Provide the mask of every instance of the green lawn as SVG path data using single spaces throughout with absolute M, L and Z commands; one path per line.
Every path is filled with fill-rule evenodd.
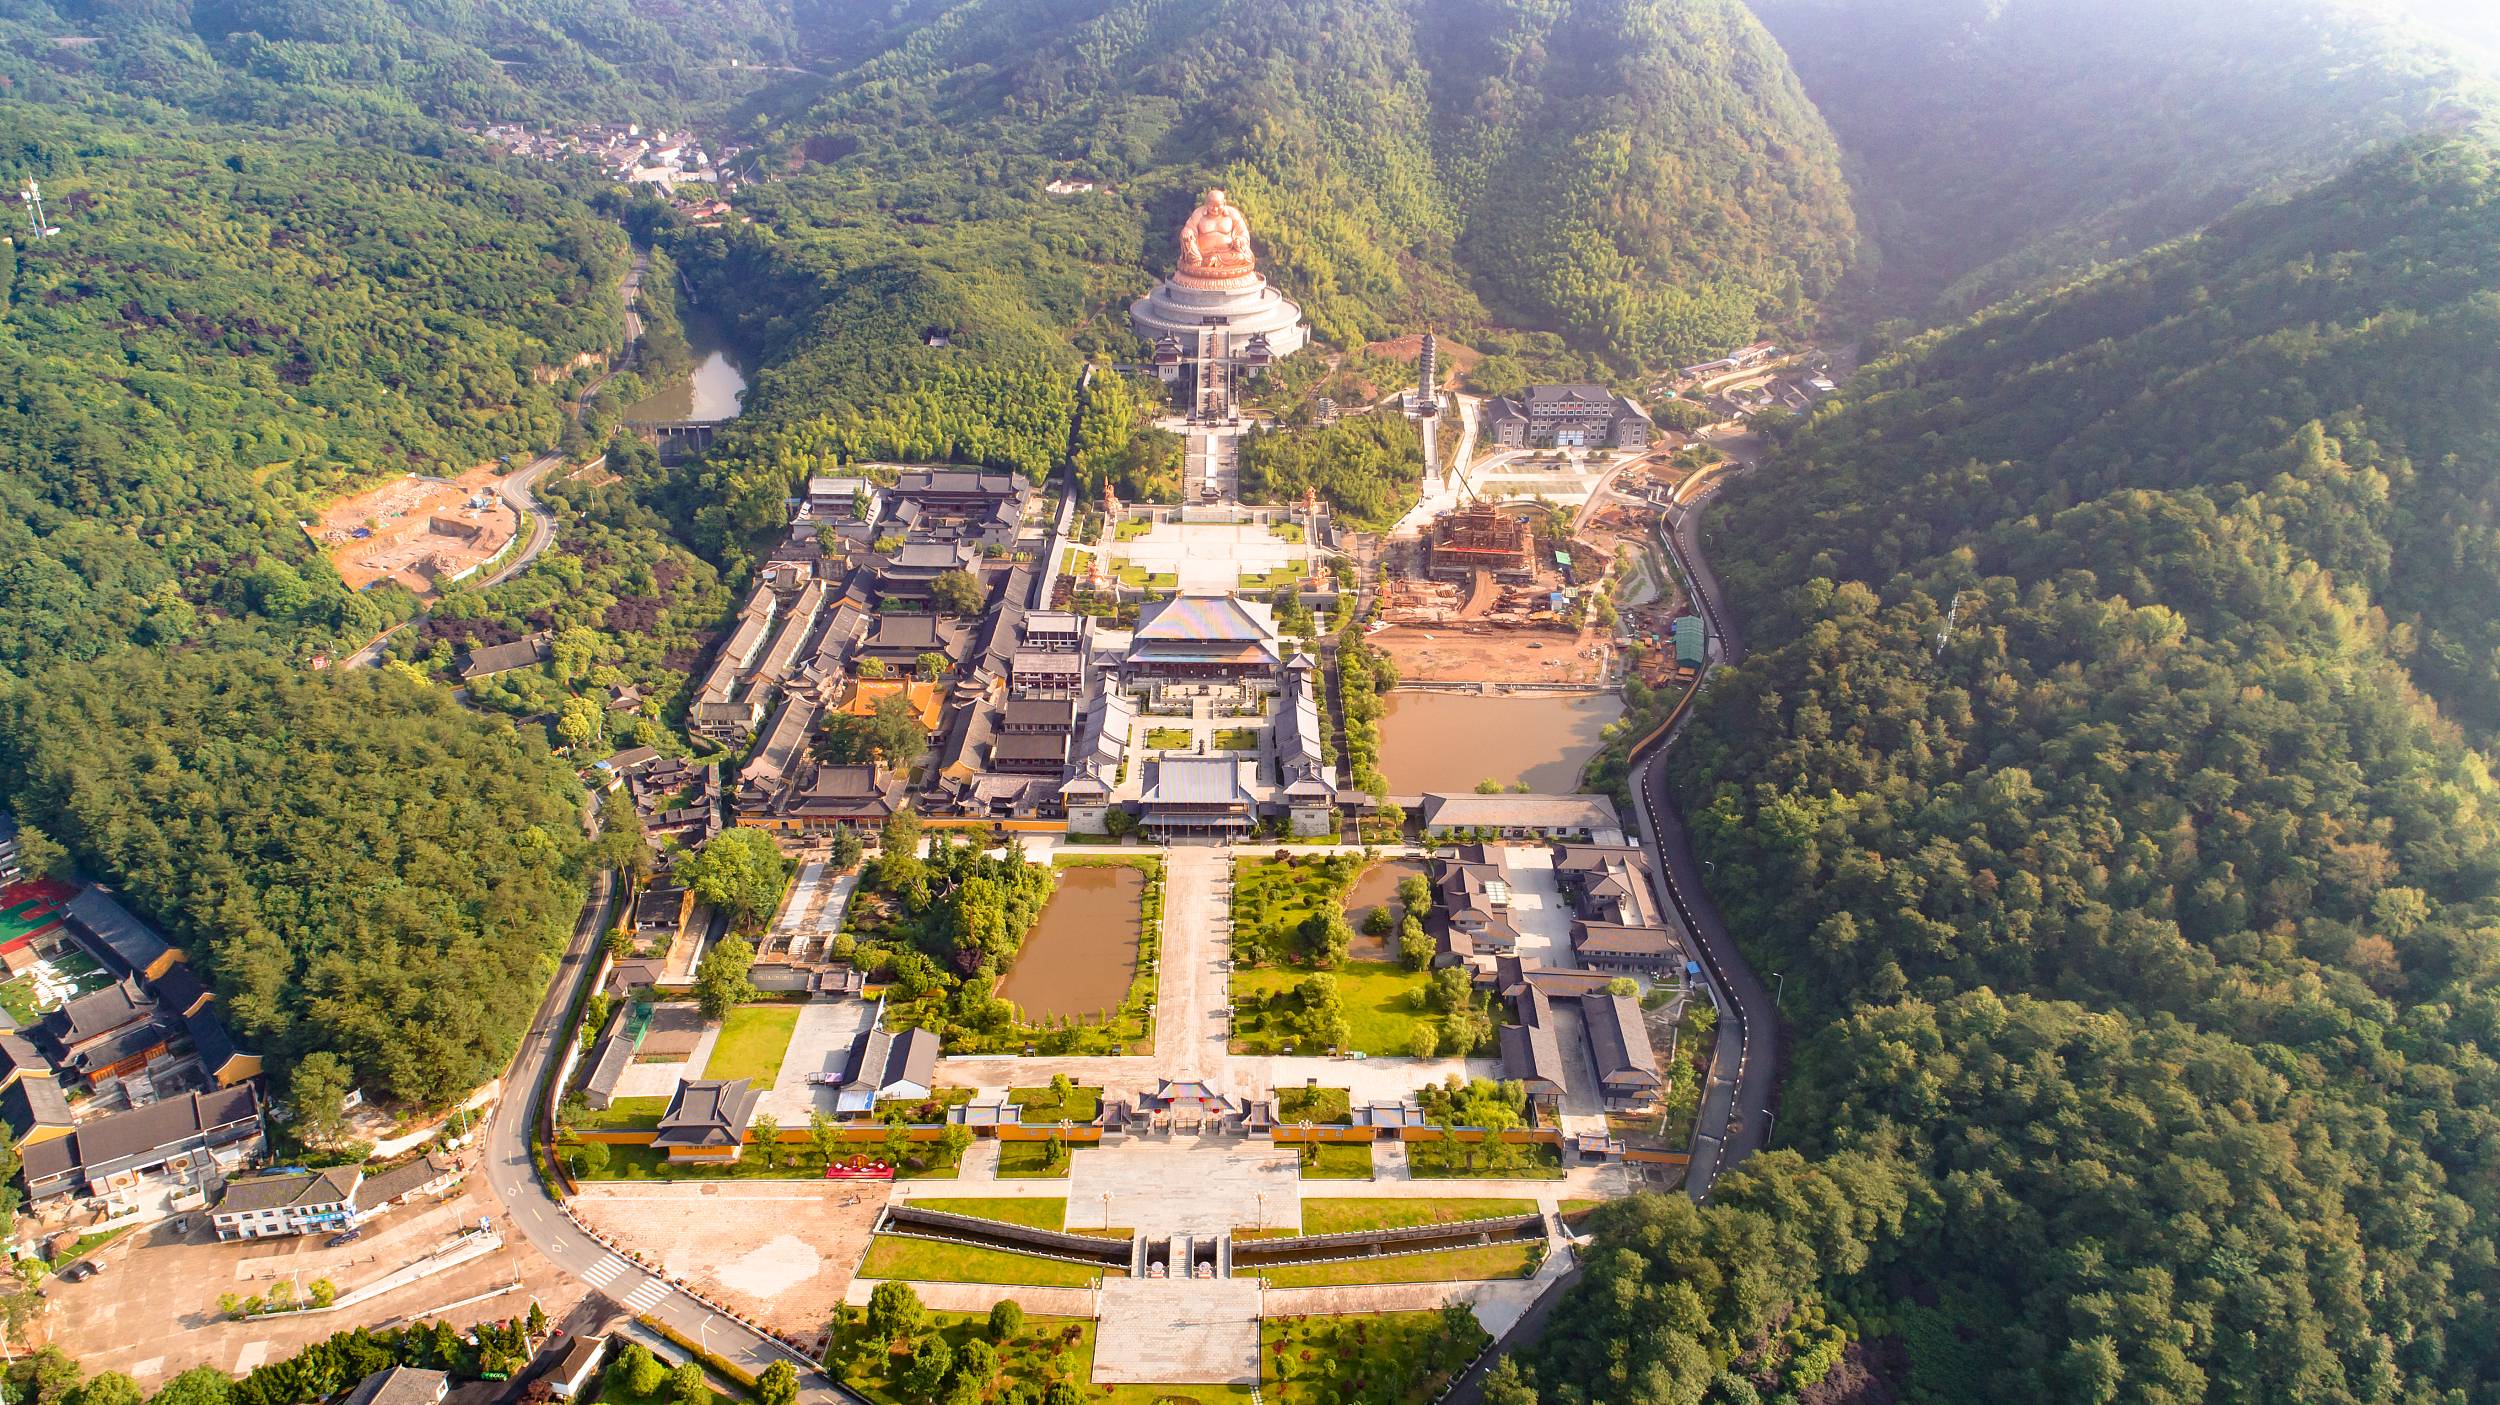
M 1305 1198 L 1300 1206 L 1304 1234 L 1325 1234 L 1377 1228 L 1399 1228 L 1537 1213 L 1535 1202 L 1524 1198 Z
M 1423 973 L 1409 972 L 1395 962 L 1350 961 L 1328 972 L 1334 978 L 1345 1009 L 1351 1040 L 1349 1051 L 1378 1056 L 1405 1056 L 1412 1032 L 1419 1028 L 1438 1029 L 1438 1018 L 1420 1005 L 1427 978 Z M 1308 968 L 1237 967 L 1230 976 L 1237 1011 L 1250 1002 L 1244 997 L 1266 998 L 1292 991 L 1317 972 Z M 1246 1011 L 1236 1015 L 1231 1053 L 1244 1054 L 1318 1053 L 1318 1049 L 1290 1049 L 1266 1011 Z
M 1240 573 L 1238 588 L 1247 591 L 1271 592 L 1279 587 L 1295 585 L 1301 578 L 1301 570 L 1292 566 L 1285 566 L 1263 573 Z
M 602 1175 L 581 1178 L 603 1181 L 688 1181 L 742 1179 L 820 1180 L 825 1163 L 811 1145 L 786 1142 L 779 1147 L 774 1165 L 768 1166 L 759 1148 L 750 1143 L 741 1159 L 733 1163 L 669 1165 L 663 1150 L 649 1146 L 609 1145 L 610 1163 Z M 929 1162 L 923 1169 L 902 1168 L 899 1179 L 950 1179 L 959 1175 L 960 1160 L 943 1160 L 936 1142 L 915 1143 L 912 1154 Z M 838 1154 L 846 1158 L 854 1154 L 880 1158 L 885 1150 L 879 1141 L 844 1142 Z
M 1330 1125 L 1350 1125 L 1350 1090 L 1342 1088 L 1306 1088 L 1281 1088 L 1277 1093 L 1277 1119 L 1281 1124 L 1297 1125 L 1305 1122 Z
M 1485 1280 L 1523 1277 L 1532 1272 L 1543 1244 L 1541 1240 L 1519 1240 L 1484 1246 L 1414 1254 L 1391 1255 L 1321 1264 L 1292 1265 L 1256 1270 L 1270 1287 L 1279 1288 Z
M 1090 1124 L 1100 1116 L 1102 1087 L 1076 1086 L 1063 1102 L 1047 1087 L 1009 1089 L 1009 1103 L 1023 1109 L 1023 1120 L 1027 1125 L 1063 1122 Z
M 1247 752 L 1258 750 L 1259 734 L 1255 728 L 1228 728 L 1214 732 L 1210 745 L 1214 750 Z
M 1373 1143 L 1312 1143 L 1312 1152 L 1302 1155 L 1301 1179 L 1371 1179 L 1374 1170 Z
M 1149 728 L 1145 744 L 1149 749 L 1164 750 L 1184 750 L 1194 746 L 1194 734 L 1189 730 L 1165 727 Z
M 1269 534 L 1276 539 L 1291 543 L 1302 543 L 1305 539 L 1305 530 L 1300 524 L 1288 522 L 1271 522 L 1268 527 Z
M 908 1202 L 922 1209 L 958 1214 L 1054 1231 L 1063 1229 L 1067 1202 L 1063 1197 L 1015 1197 L 929 1198 Z
M 614 1099 L 607 1109 L 590 1109 L 578 1118 L 577 1125 L 585 1131 L 647 1129 L 656 1127 L 670 1100 L 665 1097 L 632 1097 Z
M 712 1079 L 752 1079 L 758 1088 L 769 1089 L 777 1077 L 800 1013 L 796 1004 L 745 1005 L 732 1010 L 725 1018 L 702 1076 Z
M 1490 1338 L 1465 1307 L 1429 1312 L 1267 1318 L 1261 1325 L 1264 1400 L 1280 1405 L 1337 1405 L 1343 1401 L 1386 1402 L 1390 1405 L 1419 1405 L 1433 1399 Z
M 1001 1141 L 999 1145 L 999 1157 L 996 1175 L 1001 1178 L 1058 1178 L 1068 1175 L 1073 1159 L 1073 1150 L 1062 1143 L 1056 1160 L 1051 1156 L 1051 1143 L 1047 1141 Z
M 1125 1277 L 1122 1271 L 978 1246 L 898 1236 L 875 1236 L 857 1276 L 873 1279 L 901 1279 L 931 1282 L 989 1283 L 1022 1286 L 1087 1287 L 1099 1273 Z
M 1116 525 L 1114 531 L 1115 540 L 1121 542 L 1133 541 L 1149 534 L 1155 525 L 1151 520 L 1143 519 L 1122 520 Z
M 1565 1177 L 1558 1148 L 1536 1143 L 1515 1145 L 1443 1141 L 1407 1143 L 1410 1172 L 1416 1178 L 1558 1179 Z

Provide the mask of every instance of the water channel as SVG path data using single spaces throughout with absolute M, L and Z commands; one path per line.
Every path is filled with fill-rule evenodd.
M 728 342 L 725 328 L 719 320 L 695 307 L 684 308 L 684 330 L 695 363 L 689 375 L 627 407 L 625 418 L 650 421 L 713 420 L 732 418 L 740 413 L 747 381 L 739 362 L 737 349 Z
M 997 995 L 1018 1005 L 1027 1021 L 1101 1014 L 1117 1008 L 1137 972 L 1144 874 L 1126 865 L 1068 866 L 1058 872 L 1056 887 L 999 988 Z
M 1394 690 L 1386 696 L 1382 724 L 1382 770 L 1393 794 L 1468 791 L 1487 778 L 1508 786 L 1523 782 L 1535 793 L 1571 793 L 1577 789 L 1581 772 L 1601 747 L 1603 728 L 1623 714 L 1621 697 L 1614 693 L 1486 695 Z

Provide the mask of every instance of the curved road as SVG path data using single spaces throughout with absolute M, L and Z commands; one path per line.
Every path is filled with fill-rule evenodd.
M 1698 1200 L 1705 1200 L 1719 1172 L 1763 1146 L 1770 1128 L 1778 1069 L 1778 1018 L 1771 993 L 1745 961 L 1706 890 L 1702 865 L 1691 850 L 1683 819 L 1664 775 L 1664 758 L 1685 723 L 1681 722 L 1635 760 L 1633 772 L 1637 817 L 1651 852 L 1664 860 L 1656 866 L 1670 902 L 1692 933 L 1722 1011 L 1711 1082 L 1704 1091 L 1685 1187 Z M 1701 510 L 1723 479 L 1706 483 L 1689 502 L 1669 511 L 1667 544 L 1692 584 L 1695 600 L 1720 648 L 1720 662 L 1733 662 L 1743 655 L 1742 635 L 1700 550 L 1699 521 Z
M 596 969 L 598 940 L 607 927 L 615 896 L 614 876 L 604 869 L 582 911 L 556 974 L 504 1081 L 506 1090 L 489 1131 L 483 1162 L 490 1188 L 504 1208 L 507 1220 L 547 1259 L 631 1315 L 650 1317 L 755 1376 L 776 1360 L 788 1360 L 802 1369 L 801 1400 L 818 1405 L 866 1405 L 829 1383 L 806 1360 L 611 1251 L 570 1219 L 540 1182 L 530 1161 L 529 1138 L 552 1066 L 562 1052 L 577 991 Z

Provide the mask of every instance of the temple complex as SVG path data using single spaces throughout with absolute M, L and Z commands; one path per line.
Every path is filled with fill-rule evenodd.
M 1132 327 L 1153 349 L 1157 373 L 1182 396 L 1194 419 L 1216 421 L 1234 416 L 1235 382 L 1302 348 L 1308 339 L 1299 306 L 1279 293 L 1257 271 L 1247 220 L 1219 188 L 1209 191 L 1183 227 L 1180 238 L 1181 257 L 1176 272 L 1131 306 Z

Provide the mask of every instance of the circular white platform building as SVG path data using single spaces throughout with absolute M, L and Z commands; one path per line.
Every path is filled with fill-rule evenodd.
M 1237 370 L 1250 372 L 1301 349 L 1309 339 L 1299 306 L 1276 290 L 1257 271 L 1246 220 L 1220 189 L 1209 191 L 1182 230 L 1180 267 L 1131 308 L 1132 327 L 1154 349 L 1157 368 L 1167 382 L 1191 381 L 1204 401 L 1208 390 L 1223 394 Z M 1222 406 L 1201 404 L 1199 410 L 1220 412 Z

